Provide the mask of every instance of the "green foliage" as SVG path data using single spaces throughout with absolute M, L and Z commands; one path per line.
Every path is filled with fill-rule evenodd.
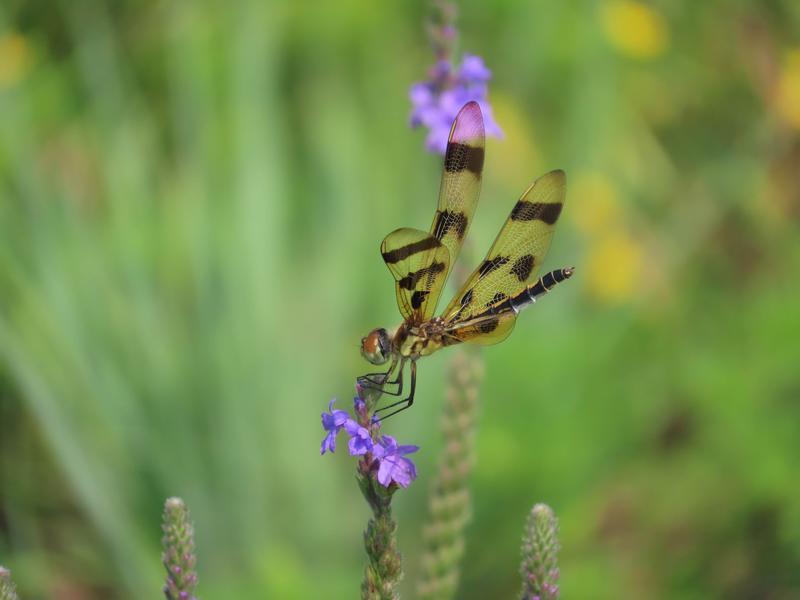
M 361 531 L 368 512 L 352 482 L 352 461 L 345 455 L 319 460 L 320 415 L 332 395 L 350 399 L 352 380 L 368 369 L 356 349 L 362 334 L 398 320 L 391 280 L 377 252 L 381 238 L 399 226 L 426 228 L 435 206 L 440 160 L 423 152 L 423 133 L 407 130 L 407 88 L 430 64 L 421 8 L 405 3 L 282 3 L 46 2 L 10 0 L 0 6 L 0 557 L 10 562 L 26 597 L 145 598 L 161 578 L 154 501 L 175 493 L 187 500 L 197 521 L 204 598 L 351 598 L 362 569 Z M 473 504 L 459 599 L 515 596 L 518 520 L 536 497 L 560 508 L 564 598 L 791 597 L 800 594 L 800 515 L 795 490 L 800 350 L 798 195 L 798 2 L 694 2 L 606 3 L 460 2 L 461 47 L 481 53 L 494 75 L 490 97 L 506 140 L 489 140 L 482 198 L 469 238 L 478 260 L 525 185 L 553 167 L 568 172 L 568 199 L 546 266 L 576 265 L 576 275 L 522 316 L 509 340 L 486 350 Z M 416 405 L 388 422 L 386 432 L 419 445 L 419 481 L 392 507 L 405 557 L 422 555 L 421 526 L 438 453 L 436 428 L 443 401 L 445 351 L 420 363 Z

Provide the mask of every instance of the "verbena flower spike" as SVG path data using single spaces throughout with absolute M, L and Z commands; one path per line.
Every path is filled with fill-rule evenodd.
M 557 553 L 560 548 L 557 537 L 558 531 L 558 522 L 552 509 L 544 504 L 536 504 L 532 509 L 529 515 L 525 530 L 521 552 L 522 560 L 520 571 L 523 581 L 519 600 L 555 600 L 559 598 Z
M 428 31 L 435 54 L 435 64 L 429 69 L 428 78 L 424 81 L 415 83 L 410 87 L 409 95 L 412 105 L 410 124 L 413 129 L 422 126 L 429 130 L 425 145 L 429 151 L 445 154 L 450 128 L 459 110 L 469 101 L 477 101 L 483 115 L 486 135 L 502 138 L 503 132 L 495 121 L 487 99 L 488 83 L 491 78 L 491 73 L 480 56 L 465 53 L 458 65 L 454 57 L 457 32 L 455 25 L 456 9 L 452 3 L 441 1 L 435 3 L 436 13 Z
M 164 534 L 162 540 L 163 548 L 162 561 L 167 573 L 166 581 L 163 590 L 167 600 L 196 600 L 194 593 L 198 578 L 195 570 L 196 558 L 194 552 L 194 533 L 188 510 L 182 499 L 173 497 L 166 500 L 165 504 L 162 527 Z
M 0 565 L 0 600 L 18 600 L 18 596 L 16 592 L 16 588 L 11 578 L 10 571 Z

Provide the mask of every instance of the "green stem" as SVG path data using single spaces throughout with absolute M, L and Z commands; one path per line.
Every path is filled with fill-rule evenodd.
M 420 577 L 417 587 L 418 596 L 422 600 L 449 600 L 454 597 L 460 580 L 460 564 L 465 548 L 465 529 L 470 520 L 471 512 L 471 499 L 469 484 L 475 455 L 474 441 L 479 384 L 482 378 L 483 364 L 479 354 L 462 351 L 454 355 L 449 366 L 449 382 L 442 419 L 442 430 L 444 445 L 440 458 L 438 472 L 430 493 L 428 517 L 423 528 L 424 551 L 422 556 Z
M 392 485 L 389 489 L 382 487 L 373 477 L 363 474 L 358 478 L 363 493 L 373 512 L 373 516 L 368 523 L 364 536 L 366 552 L 368 559 L 361 588 L 361 600 L 399 600 L 397 587 L 402 577 L 401 555 L 397 549 L 396 534 L 397 525 L 391 514 L 391 498 L 398 486 Z M 369 459 L 365 458 L 360 466 L 368 468 Z

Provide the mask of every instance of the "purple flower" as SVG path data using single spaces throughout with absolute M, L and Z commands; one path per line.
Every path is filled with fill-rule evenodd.
M 412 445 L 399 446 L 394 438 L 390 436 L 383 436 L 380 442 L 373 447 L 373 455 L 379 460 L 379 465 L 377 478 L 380 484 L 388 488 L 393 482 L 402 487 L 407 487 L 416 477 L 416 469 L 414 463 L 403 456 L 417 451 L 420 447 Z
M 480 106 L 484 121 L 485 133 L 491 136 L 502 138 L 503 134 L 493 117 L 492 110 L 486 99 L 491 72 L 486 66 L 482 58 L 476 55 L 465 54 L 458 69 L 454 68 L 448 60 L 439 60 L 429 73 L 430 80 L 413 84 L 410 89 L 409 94 L 412 105 L 410 124 L 412 128 L 423 126 L 429 130 L 426 140 L 426 147 L 430 150 L 441 154 L 445 153 L 451 126 L 459 110 L 469 101 L 476 101 Z
M 488 82 L 491 78 L 491 71 L 486 67 L 482 58 L 476 55 L 465 54 L 462 60 L 462 64 L 459 73 L 462 80 L 478 82 Z
M 351 419 L 348 419 L 344 426 L 347 432 L 352 437 L 349 441 L 349 453 L 353 456 L 362 455 L 372 451 L 374 444 L 369 431 Z
M 441 81 L 449 77 L 453 69 L 449 60 L 441 59 L 431 68 L 429 74 L 432 80 L 437 81 Z
M 365 400 L 361 396 L 361 391 L 362 390 L 358 389 L 359 395 L 354 397 L 354 410 L 357 416 L 363 418 L 361 419 L 366 419 L 366 413 L 367 409 Z
M 321 455 L 327 451 L 334 452 L 336 445 L 336 436 L 350 418 L 348 412 L 341 410 L 332 410 L 336 399 L 332 399 L 329 404 L 328 413 L 322 413 L 322 426 L 328 432 L 321 444 Z
M 362 462 L 364 468 L 376 473 L 370 468 L 371 464 L 377 467 L 377 480 L 383 486 L 389 488 L 393 483 L 406 488 L 416 477 L 416 469 L 414 463 L 404 456 L 418 450 L 418 446 L 408 445 L 399 446 L 392 436 L 383 436 L 379 441 L 375 441 L 380 426 L 377 414 L 368 415 L 365 402 L 360 393 L 364 391 L 357 386 L 359 393 L 354 399 L 354 408 L 360 421 L 353 420 L 347 411 L 334 409 L 335 400 L 331 400 L 327 412 L 322 413 L 322 424 L 327 433 L 321 444 L 321 454 L 335 451 L 337 434 L 343 429 L 349 434 L 348 449 L 351 456 L 363 456 Z

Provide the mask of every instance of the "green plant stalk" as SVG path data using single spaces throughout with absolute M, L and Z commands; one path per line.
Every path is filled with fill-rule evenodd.
M 465 548 L 465 529 L 471 519 L 471 497 L 468 485 L 474 462 L 474 439 L 479 385 L 483 376 L 483 362 L 479 354 L 461 350 L 451 360 L 449 367 L 449 380 L 442 420 L 442 430 L 444 444 L 437 475 L 430 493 L 428 517 L 423 528 L 424 551 L 422 556 L 421 572 L 417 587 L 418 596 L 423 600 L 448 600 L 454 597 L 460 578 L 460 564 Z
M 368 523 L 364 535 L 365 548 L 368 558 L 361 589 L 361 600 L 399 600 L 397 587 L 402 577 L 402 558 L 397 548 L 396 533 L 397 525 L 391 514 L 391 500 L 398 486 L 393 484 L 387 488 L 381 485 L 375 476 L 374 469 L 376 464 L 369 452 L 359 460 L 357 478 L 361 492 L 372 510 L 373 516 Z M 372 423 L 372 416 L 377 402 L 380 398 L 380 392 L 373 389 L 361 388 L 360 393 L 365 402 L 366 410 L 357 415 L 360 424 L 371 429 L 379 427 L 379 423 Z
M 391 507 L 391 498 L 396 486 L 388 489 L 383 487 L 373 477 L 360 477 L 359 482 L 363 493 L 373 512 L 373 517 L 369 520 L 364 536 L 365 547 L 368 558 L 361 589 L 362 600 L 398 600 L 397 586 L 402 578 L 402 568 L 401 555 L 397 549 L 396 534 L 397 525 L 392 516 Z

